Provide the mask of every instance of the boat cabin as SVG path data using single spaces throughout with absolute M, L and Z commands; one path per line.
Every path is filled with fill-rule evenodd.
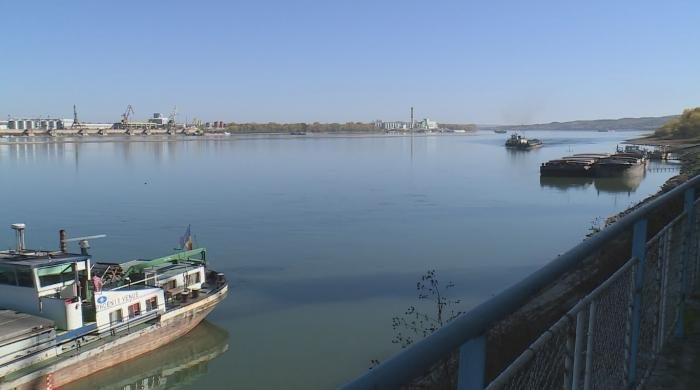
M 55 322 L 57 328 L 65 330 L 77 329 L 83 326 L 82 303 L 87 296 L 86 286 L 90 276 L 90 260 L 89 256 L 57 252 L 30 250 L 19 247 L 18 249 L 0 252 L 0 308 L 9 309 L 49 319 Z

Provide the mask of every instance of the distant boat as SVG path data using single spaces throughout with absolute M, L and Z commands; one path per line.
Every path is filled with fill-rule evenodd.
M 513 133 L 509 139 L 505 141 L 505 146 L 508 148 L 527 150 L 539 147 L 543 145 L 542 141 L 538 139 L 528 139 L 517 134 Z
M 230 136 L 232 134 L 229 132 L 224 132 L 225 137 L 226 136 Z
M 294 131 L 289 133 L 291 134 L 289 135 L 306 135 L 306 132 L 302 131 Z
M 498 134 L 503 134 L 507 133 L 507 130 L 503 129 L 498 129 L 493 131 Z

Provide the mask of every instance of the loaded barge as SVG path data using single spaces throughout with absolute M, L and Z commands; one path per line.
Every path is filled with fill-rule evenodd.
M 93 262 L 88 252 L 88 239 L 103 237 L 96 236 L 67 239 L 64 230 L 60 235 L 60 250 L 54 251 L 25 249 L 24 224 L 12 224 L 16 233 L 16 250 L 0 251 L 0 388 L 23 389 L 58 387 L 164 346 L 187 333 L 200 323 L 228 294 L 228 284 L 223 274 L 207 269 L 206 249 L 186 247 L 171 255 L 154 259 L 142 259 L 123 262 Z M 69 253 L 66 248 L 68 242 L 80 242 L 81 253 Z
M 629 153 L 617 153 L 613 154 L 577 154 L 559 159 L 551 160 L 540 165 L 540 172 L 541 176 L 554 177 L 606 177 L 643 175 L 646 164 L 646 158 Z

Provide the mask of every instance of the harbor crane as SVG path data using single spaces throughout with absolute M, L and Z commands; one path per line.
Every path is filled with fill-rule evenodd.
M 177 108 L 175 105 L 174 107 L 168 118 L 168 127 L 172 127 L 176 125 Z
M 82 123 L 79 121 L 78 116 L 76 105 L 73 105 L 73 122 L 71 126 L 71 129 L 75 129 L 76 128 L 80 129 L 84 127 Z
M 129 104 L 126 109 L 124 113 L 122 114 L 122 118 L 121 123 L 125 126 L 127 126 L 129 122 L 130 117 L 133 118 L 134 112 L 132 105 Z

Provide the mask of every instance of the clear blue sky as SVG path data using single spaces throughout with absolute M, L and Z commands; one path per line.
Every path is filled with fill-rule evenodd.
M 375 119 L 406 119 L 410 105 L 416 106 L 417 115 L 445 122 L 506 124 L 673 114 L 700 103 L 700 5 L 699 1 L 426 1 L 302 0 L 288 1 L 1 1 L 0 5 L 0 116 L 56 115 L 71 116 L 73 103 L 77 104 L 83 120 L 116 121 L 128 103 L 134 106 L 138 119 L 157 111 L 167 113 L 176 104 L 181 114 L 206 120 L 243 121 L 369 121 Z

